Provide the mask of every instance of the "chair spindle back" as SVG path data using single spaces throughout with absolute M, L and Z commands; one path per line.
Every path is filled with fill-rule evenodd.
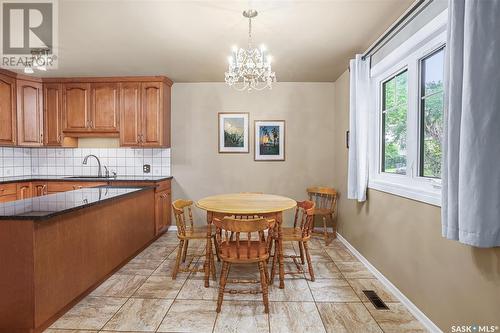
M 185 236 L 187 230 L 194 230 L 194 225 L 193 221 L 192 208 L 193 202 L 190 200 L 184 200 L 180 199 L 173 202 L 172 205 L 177 227 L 177 233 L 181 236 Z M 189 224 L 186 223 L 186 219 L 189 219 Z M 187 212 L 187 217 L 185 216 Z
M 324 210 L 330 213 L 335 213 L 337 200 L 337 192 L 335 189 L 327 187 L 309 187 L 307 191 L 309 198 L 309 200 L 314 202 L 316 209 Z

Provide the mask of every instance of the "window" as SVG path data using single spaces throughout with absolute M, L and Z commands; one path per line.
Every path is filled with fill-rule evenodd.
M 374 189 L 436 205 L 441 205 L 441 164 L 442 152 L 444 91 L 443 87 L 447 13 L 445 10 L 420 30 L 406 40 L 397 48 L 373 65 L 370 72 L 372 92 L 368 98 L 373 106 L 370 112 L 369 123 L 369 187 Z
M 441 167 L 442 147 L 443 125 L 444 89 L 443 90 L 444 48 L 442 48 L 422 59 L 420 65 L 420 98 L 421 98 L 420 111 L 420 176 L 424 177 L 441 178 Z
M 383 83 L 382 88 L 382 131 L 383 135 L 382 146 L 382 172 L 406 174 L 406 164 L 407 166 L 406 153 L 407 113 L 408 107 L 408 80 L 407 69 Z

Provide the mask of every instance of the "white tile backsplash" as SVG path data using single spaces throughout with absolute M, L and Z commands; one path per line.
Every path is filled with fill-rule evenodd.
M 99 157 L 102 165 L 106 165 L 110 171 L 115 171 L 120 176 L 141 176 L 145 175 L 160 176 L 171 176 L 170 149 L 156 148 L 22 148 L 0 147 L 0 177 L 17 176 L 55 175 L 62 176 L 97 175 L 97 161 L 93 158 L 89 158 L 87 166 L 82 164 L 85 155 L 93 154 Z M 152 172 L 145 174 L 142 170 L 144 164 L 150 164 Z

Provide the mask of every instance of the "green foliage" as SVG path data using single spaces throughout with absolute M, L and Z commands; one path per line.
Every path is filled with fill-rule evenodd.
M 241 133 L 234 132 L 230 133 L 226 131 L 224 131 L 224 146 L 227 147 L 243 147 L 244 143 L 244 141 L 243 134 Z

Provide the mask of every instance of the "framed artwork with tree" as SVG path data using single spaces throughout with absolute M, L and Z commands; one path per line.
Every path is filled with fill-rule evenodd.
M 218 112 L 218 137 L 219 153 L 249 153 L 249 113 L 234 113 Z
M 256 120 L 255 123 L 255 161 L 285 161 L 285 120 Z

